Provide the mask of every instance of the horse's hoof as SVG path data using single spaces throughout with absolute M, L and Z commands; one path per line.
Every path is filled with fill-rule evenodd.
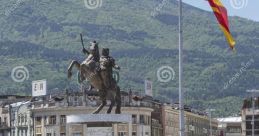
M 121 111 L 115 111 L 115 114 L 121 114 Z

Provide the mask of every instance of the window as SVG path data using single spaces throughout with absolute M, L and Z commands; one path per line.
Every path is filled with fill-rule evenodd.
M 51 136 L 51 133 L 47 133 L 46 136 Z
M 137 136 L 137 133 L 136 132 L 132 132 L 132 136 Z
M 66 134 L 64 133 L 60 133 L 60 136 L 66 136 Z
M 66 115 L 61 115 L 60 118 L 60 123 L 62 124 L 66 124 Z
M 24 121 L 24 117 L 25 116 L 21 115 L 21 123 L 25 122 Z
M 36 117 L 36 125 L 41 125 L 41 120 L 42 118 L 40 117 Z
M 41 127 L 36 127 L 36 134 L 38 134 L 42 132 L 41 129 Z
M 18 123 L 20 123 L 21 122 L 20 115 L 18 117 Z
M 6 126 L 7 122 L 7 117 L 4 117 L 4 123 Z
M 79 101 L 77 97 L 75 95 L 74 100 L 74 106 L 79 106 Z
M 126 132 L 118 132 L 118 136 L 126 136 Z
M 82 136 L 82 134 L 80 133 L 73 133 L 72 136 Z
M 144 120 L 144 115 L 140 115 L 140 124 L 144 124 L 145 123 Z
M 54 115 L 55 116 L 50 116 L 49 124 L 54 125 L 56 124 L 56 116 Z
M 26 124 L 27 120 L 27 116 L 26 114 L 24 118 L 26 119 L 24 119 Z
M 231 126 L 233 127 L 227 127 L 227 132 L 230 133 L 241 133 L 241 127 L 237 127 Z
M 147 125 L 149 125 L 149 116 L 144 116 L 144 123 Z
M 134 115 L 133 113 L 132 118 L 132 123 L 135 124 L 137 123 L 137 115 Z

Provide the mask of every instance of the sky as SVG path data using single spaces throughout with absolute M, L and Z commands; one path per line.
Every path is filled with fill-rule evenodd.
M 259 22 L 259 0 L 221 0 L 221 1 L 225 6 L 227 9 L 230 16 L 238 16 L 252 20 L 257 21 Z M 187 3 L 196 7 L 206 10 L 211 11 L 211 8 L 210 8 L 208 3 L 207 0 L 183 0 L 183 2 Z

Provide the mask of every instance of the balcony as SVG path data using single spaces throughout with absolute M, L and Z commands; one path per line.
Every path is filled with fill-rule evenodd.
M 0 130 L 10 130 L 10 126 L 9 126 L 4 122 L 3 121 L 0 125 Z

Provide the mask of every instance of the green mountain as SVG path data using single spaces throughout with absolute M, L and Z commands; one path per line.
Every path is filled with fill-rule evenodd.
M 9 0 L 0 1 L 0 26 L 0 86 L 1 94 L 31 94 L 31 80 L 47 79 L 50 93 L 58 88 L 60 89 L 69 88 L 77 88 L 76 75 L 71 81 L 66 79 L 66 71 L 70 61 L 74 59 L 81 61 L 86 57 L 81 53 L 82 48 L 79 34 L 83 33 L 86 44 L 92 40 L 97 40 L 100 47 L 107 47 L 111 49 L 112 56 L 117 60 L 116 63 L 121 66 L 119 84 L 123 90 L 127 90 L 132 89 L 144 93 L 144 80 L 149 77 L 153 82 L 154 96 L 162 101 L 171 102 L 177 102 L 178 94 L 178 7 L 176 1 L 156 0 L 105 0 L 96 9 L 89 9 L 85 4 L 86 0 Z M 212 107 L 217 109 L 216 115 L 228 116 L 238 114 L 242 104 L 242 100 L 246 96 L 246 90 L 259 87 L 258 81 L 259 77 L 258 62 L 259 57 L 258 53 L 259 49 L 259 23 L 237 17 L 230 17 L 230 24 L 233 35 L 237 42 L 236 48 L 237 54 L 230 51 L 222 32 L 219 30 L 217 22 L 213 14 L 193 7 L 188 5 L 184 5 L 183 13 L 184 17 L 184 66 L 184 86 L 186 93 L 186 98 L 185 102 L 196 108 L 201 109 Z M 174 69 L 170 74 L 173 76 L 169 82 L 160 82 L 161 80 L 157 74 L 158 70 L 168 66 Z M 24 66 L 28 71 L 25 70 L 25 80 L 21 82 L 16 82 L 12 77 L 12 71 L 18 66 Z M 23 79 L 22 74 L 15 75 Z M 164 76 L 168 76 L 165 71 Z

